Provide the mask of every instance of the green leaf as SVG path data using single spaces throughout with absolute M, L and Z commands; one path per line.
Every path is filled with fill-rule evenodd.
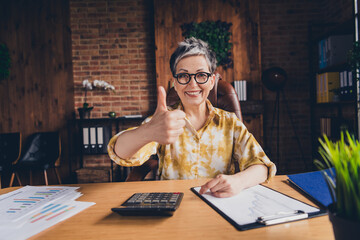
M 314 163 L 319 169 L 326 169 L 330 167 L 334 167 L 336 174 L 335 183 L 331 177 L 324 173 L 324 177 L 326 180 L 332 195 L 333 199 L 336 199 L 336 208 L 337 214 L 346 218 L 351 219 L 356 221 L 360 221 L 360 153 L 360 145 L 357 139 L 346 131 L 341 133 L 340 139 L 336 142 L 331 142 L 324 134 L 323 139 L 319 139 L 320 144 L 319 153 L 323 161 L 315 160 Z M 331 174 L 333 178 L 335 175 L 333 172 Z M 334 190 L 335 194 L 332 194 Z
M 187 38 L 191 37 L 195 37 L 207 42 L 210 48 L 215 52 L 218 65 L 221 65 L 225 67 L 230 67 L 232 63 L 231 54 L 232 44 L 228 41 L 230 41 L 231 32 L 229 32 L 230 26 L 233 24 L 219 21 L 213 22 L 215 21 L 204 21 L 206 22 L 195 23 L 195 22 L 183 24 L 180 26 L 183 32 L 183 36 Z

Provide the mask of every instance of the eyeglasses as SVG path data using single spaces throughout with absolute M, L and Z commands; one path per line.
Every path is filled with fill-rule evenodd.
M 188 84 L 191 80 L 191 77 L 194 76 L 195 81 L 199 84 L 205 84 L 208 80 L 211 75 L 212 75 L 211 73 L 203 72 L 199 72 L 195 74 L 183 73 L 176 74 L 175 73 L 174 78 L 176 78 L 178 83 L 184 85 Z

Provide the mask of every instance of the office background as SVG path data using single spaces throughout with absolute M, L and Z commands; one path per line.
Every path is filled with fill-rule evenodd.
M 62 137 L 63 152 L 61 172 L 64 182 L 73 182 L 73 170 L 79 167 L 77 154 L 73 152 L 77 131 L 69 131 L 69 122 L 78 117 L 77 108 L 81 107 L 84 101 L 84 92 L 81 86 L 83 79 L 108 81 L 115 86 L 117 92 L 91 91 L 87 92 L 87 100 L 94 108 L 91 114 L 91 118 L 107 118 L 108 112 L 113 111 L 119 116 L 134 114 L 150 115 L 156 107 L 156 86 L 165 79 L 156 79 L 159 66 L 155 49 L 172 49 L 180 39 L 167 38 L 161 45 L 156 45 L 158 30 L 179 28 L 180 20 L 171 16 L 172 11 L 180 11 L 183 7 L 187 9 L 195 8 L 192 15 L 186 15 L 191 21 L 203 20 L 208 16 L 228 21 L 244 20 L 241 26 L 247 27 L 239 34 L 249 34 L 248 44 L 240 45 L 247 47 L 252 46 L 251 50 L 238 49 L 239 52 L 247 52 L 248 69 L 256 69 L 255 75 L 248 75 L 249 79 L 237 79 L 237 73 L 221 70 L 226 81 L 249 80 L 249 101 L 240 102 L 244 106 L 254 100 L 261 103 L 261 113 L 251 114 L 245 118 L 245 124 L 258 131 L 257 136 L 266 150 L 276 149 L 276 142 L 270 134 L 276 94 L 263 87 L 261 83 L 261 71 L 275 66 L 283 68 L 289 77 L 284 89 L 302 148 L 303 159 L 290 122 L 284 109 L 284 101 L 281 100 L 281 120 L 279 145 L 280 161 L 274 153 L 271 157 L 278 165 L 280 172 L 285 174 L 304 171 L 312 168 L 314 142 L 312 138 L 311 93 L 314 87 L 312 78 L 310 46 L 309 26 L 331 23 L 338 24 L 353 20 L 353 0 L 287 0 L 245 0 L 241 1 L 233 0 L 190 1 L 130 0 L 86 0 L 28 1 L 24 0 L 6 1 L 1 0 L 0 5 L 0 41 L 8 46 L 12 60 L 10 78 L 0 81 L 0 133 L 21 131 L 25 140 L 32 132 L 60 130 Z M 83 159 L 83 168 L 110 167 L 110 161 L 106 155 L 85 155 Z M 221 10 L 230 12 L 230 8 L 234 16 L 223 16 Z M 257 45 L 251 44 L 256 40 Z M 169 9 L 172 5 L 177 7 Z

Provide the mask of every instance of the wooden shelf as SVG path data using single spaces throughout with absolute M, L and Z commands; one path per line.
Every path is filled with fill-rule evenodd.
M 330 139 L 335 140 L 340 137 L 340 132 L 347 128 L 351 132 L 355 132 L 357 128 L 357 102 L 354 95 L 348 96 L 346 98 L 341 95 L 339 101 L 333 102 L 317 103 L 317 96 L 316 75 L 328 72 L 340 72 L 349 70 L 349 65 L 345 62 L 319 69 L 319 41 L 330 36 L 350 34 L 354 34 L 354 20 L 352 18 L 347 21 L 340 24 L 336 23 L 322 24 L 309 27 L 309 64 L 310 74 L 311 98 L 311 130 L 312 152 L 313 158 L 317 158 L 319 145 L 318 138 L 322 136 L 323 133 L 328 134 Z M 355 86 L 353 89 L 356 92 Z
M 315 107 L 333 107 L 340 106 L 340 107 L 349 105 L 356 104 L 356 101 L 354 100 L 350 101 L 346 101 L 332 102 L 320 103 L 316 103 Z
M 349 65 L 346 63 L 340 63 L 342 64 L 338 64 L 331 66 L 326 67 L 318 70 L 317 73 L 319 74 L 329 72 L 339 72 L 349 68 Z

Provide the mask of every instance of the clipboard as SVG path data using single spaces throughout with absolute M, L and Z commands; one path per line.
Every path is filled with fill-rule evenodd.
M 199 194 L 200 187 L 194 187 L 190 189 L 193 192 L 229 222 L 238 230 L 242 231 L 278 224 L 325 215 L 327 214 L 325 210 L 314 207 L 301 201 L 295 199 L 277 191 L 261 185 L 258 185 L 244 190 L 235 196 L 228 198 L 216 198 L 209 192 L 203 194 Z

